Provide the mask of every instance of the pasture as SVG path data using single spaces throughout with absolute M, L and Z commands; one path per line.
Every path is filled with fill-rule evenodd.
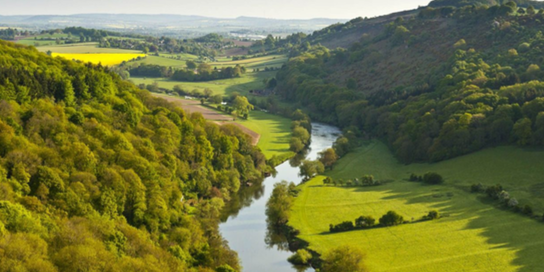
M 265 56 L 245 59 L 233 61 L 229 59 L 224 58 L 217 62 L 210 62 L 209 64 L 213 67 L 217 67 L 218 69 L 224 67 L 230 67 L 234 66 L 238 64 L 242 66 L 246 67 L 246 69 L 264 69 L 265 67 L 269 67 L 280 68 L 283 64 L 287 62 L 287 57 L 284 55 L 271 55 Z
M 252 111 L 249 116 L 249 120 L 237 119 L 236 122 L 260 134 L 259 146 L 268 159 L 275 155 L 279 157 L 289 157 L 295 154 L 289 150 L 289 143 L 291 136 L 291 120 L 280 116 L 262 112 L 260 111 Z
M 42 52 L 46 52 L 50 51 L 55 53 L 72 54 L 80 54 L 103 53 L 128 54 L 141 54 L 142 52 L 138 50 L 128 50 L 113 48 L 102 48 L 98 47 L 98 43 L 94 42 L 89 42 L 87 43 L 65 44 L 59 45 L 43 46 L 37 47 L 38 51 Z
M 149 55 L 144 59 L 132 62 L 130 65 L 136 66 L 142 64 L 146 64 L 157 65 L 176 68 L 186 68 L 186 60 L 193 60 L 197 58 L 197 56 L 188 54 L 172 55 L 174 56 L 165 56 L 164 57 L 162 53 L 160 56 Z
M 196 89 L 202 91 L 207 88 L 211 89 L 213 93 L 225 96 L 237 92 L 249 98 L 249 90 L 260 89 L 265 87 L 263 80 L 267 80 L 274 77 L 276 72 L 248 72 L 239 78 L 226 79 L 203 82 L 187 82 L 173 81 L 166 78 L 142 78 L 132 77 L 130 78 L 136 85 L 141 84 L 150 84 L 157 82 L 160 88 L 163 88 L 171 90 L 177 85 L 181 86 L 183 90 L 190 91 Z
M 340 159 L 333 171 L 325 173 L 334 178 L 349 179 L 372 173 L 376 179 L 389 182 L 384 185 L 373 187 L 336 187 L 323 185 L 323 176 L 319 176 L 300 186 L 302 191 L 296 200 L 289 224 L 301 231 L 300 237 L 310 243 L 310 248 L 320 253 L 343 244 L 359 247 L 367 253 L 366 262 L 371 271 L 540 271 L 541 266 L 539 258 L 544 247 L 544 239 L 539 235 L 544 229 L 544 223 L 497 207 L 496 203 L 480 195 L 470 193 L 469 185 L 480 182 L 486 185 L 502 184 L 522 205 L 531 204 L 539 216 L 544 210 L 544 183 L 541 178 L 544 174 L 544 151 L 522 149 L 508 146 L 490 149 L 438 163 L 405 165 L 399 163 L 383 143 L 373 141 Z M 390 210 L 396 211 L 407 220 L 418 219 L 432 210 L 438 210 L 444 218 L 436 220 L 403 225 L 389 228 L 380 228 L 331 234 L 327 232 L 329 224 L 335 224 L 364 215 L 370 215 L 377 219 Z M 432 186 L 406 180 L 411 173 L 422 174 L 429 171 L 439 172 L 445 179 L 445 184 Z
M 60 57 L 65 58 L 70 60 L 75 59 L 84 62 L 90 62 L 96 64 L 100 63 L 105 66 L 111 66 L 119 64 L 125 61 L 129 61 L 136 58 L 145 56 L 145 54 L 111 54 L 107 53 L 97 54 L 70 54 L 52 53 L 52 57 Z

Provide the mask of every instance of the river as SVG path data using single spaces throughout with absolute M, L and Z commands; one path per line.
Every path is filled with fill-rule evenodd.
M 293 160 L 282 163 L 276 167 L 277 174 L 263 180 L 262 185 L 241 189 L 240 196 L 229 203 L 230 207 L 226 209 L 227 213 L 219 227 L 223 236 L 229 243 L 230 248 L 237 252 L 242 263 L 244 272 L 287 272 L 298 271 L 286 259 L 293 254 L 287 250 L 285 246 L 269 246 L 265 241 L 267 234 L 267 227 L 265 211 L 267 202 L 272 192 L 274 184 L 285 180 L 297 184 L 301 183 L 302 178 L 298 176 L 299 171 L 298 166 L 294 166 Z M 320 123 L 312 123 L 312 140 L 309 148 L 305 155 L 305 159 L 314 160 L 318 157 L 318 153 L 332 145 L 341 132 L 338 128 Z

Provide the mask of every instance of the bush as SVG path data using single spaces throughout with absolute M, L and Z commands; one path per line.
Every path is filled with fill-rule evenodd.
M 527 215 L 531 215 L 533 214 L 533 210 L 531 206 L 529 205 L 525 205 L 522 211 L 523 214 Z
M 496 186 L 491 186 L 486 188 L 485 193 L 490 197 L 494 199 L 498 199 L 500 194 L 503 190 L 503 187 L 500 185 L 494 185 Z
M 478 184 L 473 184 L 471 187 L 471 192 L 475 193 L 484 192 L 485 190 L 484 186 L 480 183 Z
M 403 221 L 404 221 L 402 216 L 393 211 L 388 211 L 385 215 L 380 218 L 379 221 L 382 226 L 393 226 L 398 225 L 403 223 Z
M 423 176 L 423 182 L 429 184 L 439 184 L 443 183 L 443 179 L 442 176 L 437 173 L 431 172 L 427 173 Z
M 427 216 L 424 216 L 424 219 L 428 220 L 432 220 L 437 219 L 440 217 L 439 212 L 435 210 L 431 211 L 430 211 Z
M 355 227 L 360 228 L 369 228 L 375 226 L 375 224 L 376 220 L 371 216 L 361 216 L 355 220 Z
M 311 253 L 304 249 L 299 249 L 298 251 L 288 258 L 288 260 L 289 262 L 296 265 L 307 265 L 312 258 L 312 257 Z
M 329 228 L 330 232 L 340 232 L 349 231 L 355 229 L 353 222 L 349 221 L 345 221 L 337 225 L 334 225 L 330 224 Z

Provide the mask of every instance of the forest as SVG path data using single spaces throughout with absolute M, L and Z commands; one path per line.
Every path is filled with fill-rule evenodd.
M 249 137 L 232 125 L 219 126 L 205 121 L 200 114 L 188 115 L 178 108 L 125 81 L 102 65 L 84 64 L 47 56 L 31 48 L 0 40 L 0 271 L 239 271 L 240 267 L 237 254 L 230 250 L 218 232 L 219 214 L 225 202 L 238 191 L 243 182 L 259 180 L 270 168 L 259 149 L 251 145 Z
M 544 75 L 541 69 L 544 37 L 539 27 L 544 18 L 544 12 L 530 8 L 524 9 L 518 8 L 514 2 L 499 6 L 469 6 L 457 9 L 451 7 L 422 9 L 417 17 L 409 20 L 398 19 L 386 25 L 380 34 L 355 43 L 348 49 L 329 49 L 318 44 L 311 46 L 309 50 L 300 50 L 277 75 L 278 84 L 277 92 L 285 101 L 296 101 L 309 112 L 311 118 L 339 125 L 344 128 L 353 127 L 369 135 L 385 139 L 402 162 L 439 161 L 476 151 L 486 147 L 504 144 L 515 144 L 521 146 L 542 146 L 544 142 L 544 84 L 540 80 Z M 387 74 L 394 67 L 387 67 L 385 71 L 377 71 L 374 67 L 383 67 L 382 63 L 408 53 L 426 58 L 431 53 L 444 58 L 444 62 L 424 64 L 420 62 L 412 65 L 402 62 L 396 69 L 419 74 L 409 77 L 403 72 Z M 375 81 L 370 85 L 358 78 L 346 76 L 363 72 L 374 77 Z M 431 29 L 431 21 L 443 21 L 451 31 Z M 440 44 L 442 51 L 430 52 L 435 44 Z M 300 44 L 298 48 L 309 45 Z M 377 47 L 384 48 L 381 53 Z M 420 69 L 427 64 L 426 70 Z

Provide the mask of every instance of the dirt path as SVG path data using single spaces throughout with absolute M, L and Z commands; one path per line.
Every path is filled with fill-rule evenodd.
M 202 114 L 205 119 L 212 121 L 219 125 L 232 124 L 239 128 L 245 133 L 249 135 L 252 139 L 252 145 L 257 145 L 260 139 L 260 134 L 257 133 L 238 123 L 232 121 L 232 117 L 215 111 L 200 105 L 200 101 L 196 100 L 189 100 L 171 96 L 161 94 L 151 93 L 155 97 L 162 98 L 179 106 L 187 113 L 198 112 Z

